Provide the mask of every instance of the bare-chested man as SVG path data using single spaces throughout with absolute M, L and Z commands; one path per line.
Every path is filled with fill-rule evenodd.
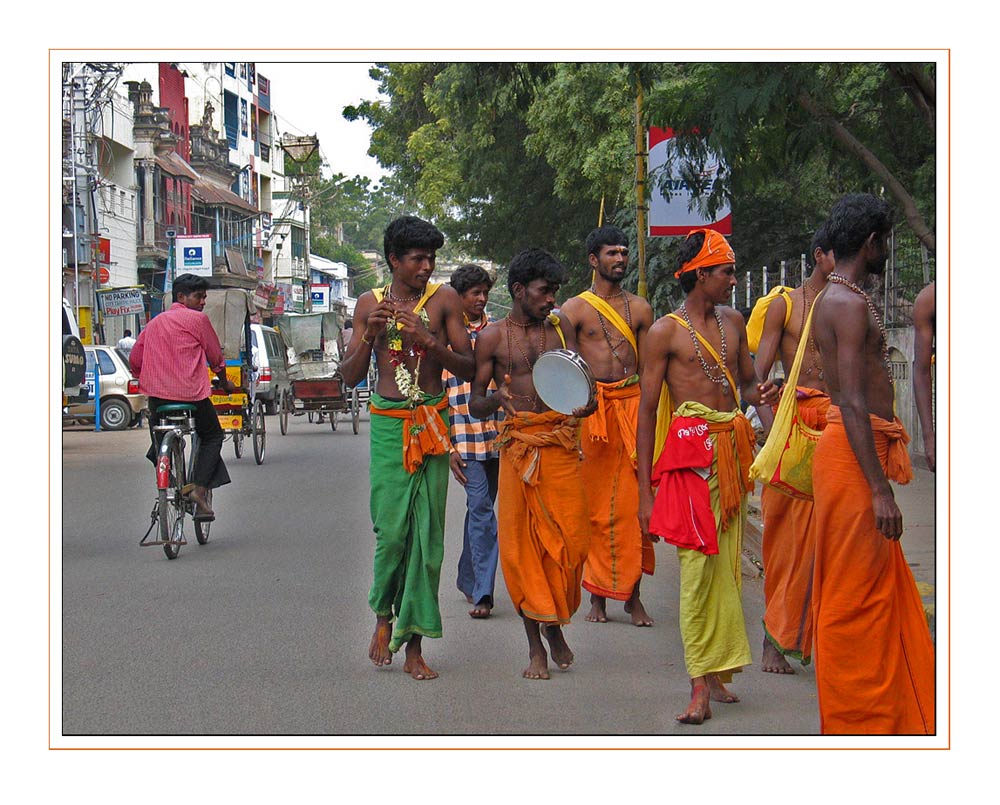
M 905 430 L 894 414 L 894 393 L 886 334 L 878 308 L 864 289 L 869 275 L 884 272 L 893 215 L 886 203 L 868 194 L 853 194 L 840 199 L 831 211 L 828 230 L 837 266 L 814 312 L 814 332 L 832 402 L 827 414 L 828 422 L 814 453 L 814 517 L 816 521 L 816 564 L 814 576 L 815 656 L 821 731 L 825 734 L 925 734 L 934 732 L 934 657 L 930 633 L 918 591 L 900 545 L 904 522 L 889 480 L 905 483 L 912 477 Z
M 676 312 L 658 319 L 650 329 L 641 352 L 641 396 L 637 435 L 640 525 L 644 534 L 658 536 L 678 546 L 681 580 L 680 625 L 692 695 L 687 710 L 676 718 L 683 723 L 699 724 L 712 716 L 710 701 L 735 702 L 739 699 L 725 688 L 733 673 L 752 663 L 741 601 L 740 557 L 747 493 L 752 487 L 748 474 L 754 447 L 754 432 L 740 410 L 735 388 L 753 405 L 769 404 L 778 397 L 772 383 L 758 384 L 748 349 L 744 317 L 726 304 L 736 283 L 735 255 L 725 238 L 710 229 L 692 231 L 680 249 L 678 277 L 687 298 Z M 672 417 L 666 440 L 656 445 L 657 407 L 664 381 L 669 392 Z M 651 482 L 654 471 L 660 484 L 655 500 Z M 653 469 L 657 447 L 663 450 Z
M 790 655 L 805 665 L 811 661 L 813 633 L 812 599 L 811 595 L 815 545 L 812 501 L 792 497 L 765 484 L 762 492 L 764 585 L 765 601 L 763 649 L 761 667 L 764 672 L 784 674 L 795 673 L 785 658 Z M 788 294 L 788 301 L 780 295 L 768 307 L 754 368 L 760 380 L 767 379 L 778 356 L 786 375 L 792 367 L 808 315 L 819 293 L 826 287 L 827 277 L 835 268 L 825 224 L 815 234 L 809 250 L 813 271 L 801 286 Z M 809 336 L 796 387 L 787 391 L 796 394 L 799 420 L 812 429 L 822 430 L 826 423 L 826 411 L 830 403 L 821 362 L 814 338 Z M 763 407 L 758 411 L 766 433 L 770 433 L 773 417 L 771 409 Z
M 439 676 L 425 662 L 421 649 L 422 636 L 440 637 L 442 630 L 438 598 L 449 465 L 447 401 L 442 386 L 442 368 L 465 380 L 473 377 L 474 361 L 459 296 L 451 287 L 430 282 L 437 252 L 445 238 L 432 224 L 408 215 L 391 221 L 385 232 L 384 249 L 393 277 L 388 286 L 361 295 L 354 314 L 354 328 L 341 371 L 345 385 L 354 386 L 367 376 L 373 350 L 378 365 L 378 383 L 371 395 L 370 503 L 376 539 L 373 580 L 368 602 L 376 616 L 376 625 L 369 649 L 369 657 L 376 666 L 390 665 L 393 653 L 406 644 L 404 671 L 421 680 Z
M 649 302 L 622 289 L 622 281 L 627 273 L 629 256 L 627 235 L 615 226 L 604 226 L 591 231 L 586 242 L 588 261 L 595 274 L 590 290 L 566 301 L 559 311 L 574 331 L 580 353 L 596 377 L 599 400 L 597 412 L 584 420 L 581 438 L 584 454 L 582 469 L 592 524 L 592 537 L 582 584 L 591 594 L 591 608 L 585 619 L 590 622 L 607 623 L 606 599 L 623 601 L 634 626 L 653 626 L 640 598 L 641 573 L 652 574 L 656 564 L 652 543 L 640 533 L 638 518 L 638 483 L 635 470 L 635 428 L 640 394 L 638 356 L 654 316 Z
M 498 440 L 501 449 L 498 506 L 500 562 L 509 595 L 524 624 L 529 650 L 529 664 L 521 674 L 528 679 L 549 679 L 548 657 L 540 636 L 544 634 L 556 665 L 565 671 L 575 658 L 561 631 L 581 603 L 580 584 L 590 539 L 590 527 L 580 470 L 579 418 L 593 413 L 596 402 L 577 408 L 570 417 L 550 409 L 538 398 L 531 374 L 535 363 L 544 351 L 561 348 L 576 349 L 573 330 L 550 317 L 564 273 L 562 265 L 548 252 L 533 247 L 517 254 L 508 266 L 508 285 L 513 302 L 509 316 L 488 326 L 477 338 L 475 353 L 476 368 L 469 407 L 471 414 L 483 420 L 503 406 L 506 414 Z M 492 380 L 498 390 L 487 397 L 487 388 Z
M 921 428 L 925 458 L 930 471 L 936 471 L 936 438 L 932 396 L 932 382 L 934 347 L 936 327 L 936 283 L 931 281 L 916 297 L 913 309 L 913 321 L 915 333 L 914 359 L 912 364 L 914 396 Z

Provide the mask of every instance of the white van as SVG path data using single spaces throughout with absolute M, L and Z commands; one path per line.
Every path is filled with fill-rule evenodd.
M 282 392 L 286 391 L 291 394 L 290 383 L 288 374 L 286 348 L 279 333 L 273 328 L 258 324 L 251 324 L 253 359 L 258 371 L 256 396 L 263 401 L 267 414 L 273 414 L 277 412 Z

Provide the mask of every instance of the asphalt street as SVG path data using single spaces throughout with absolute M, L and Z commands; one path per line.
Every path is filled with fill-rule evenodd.
M 61 629 L 62 654 L 52 666 L 60 686 L 63 736 L 209 735 L 346 736 L 425 735 L 462 736 L 692 736 L 769 736 L 818 734 L 814 672 L 796 665 L 796 675 L 766 674 L 755 664 L 737 676 L 731 688 L 743 701 L 713 706 L 714 718 L 699 727 L 678 724 L 673 717 L 685 708 L 689 692 L 677 622 L 677 560 L 673 548 L 658 545 L 656 575 L 643 578 L 642 594 L 654 628 L 631 627 L 620 603 L 609 602 L 609 624 L 586 623 L 587 597 L 565 634 L 577 660 L 567 672 L 554 669 L 548 682 L 520 678 L 528 657 L 523 630 L 498 574 L 495 616 L 474 621 L 454 583 L 464 515 L 464 493 L 451 481 L 440 599 L 445 637 L 424 641 L 426 658 L 441 678 L 416 682 L 402 672 L 402 654 L 386 669 L 375 669 L 366 655 L 375 618 L 366 605 L 374 545 L 368 510 L 368 420 L 363 414 L 359 436 L 343 418 L 337 430 L 295 416 L 282 437 L 276 417 L 269 417 L 264 464 L 256 465 L 249 444 L 238 461 L 228 440 L 222 451 L 234 483 L 216 491 L 210 544 L 197 545 L 190 522 L 180 558 L 169 562 L 159 547 L 139 547 L 155 497 L 152 467 L 144 457 L 148 436 L 144 430 L 96 433 L 82 426 L 63 430 L 63 515 L 61 541 L 61 611 L 53 611 L 53 629 Z M 763 587 L 748 561 L 743 603 L 755 663 L 759 663 L 762 638 Z M 918 558 L 933 585 L 933 514 Z M 933 475 L 923 472 L 918 480 L 933 489 Z

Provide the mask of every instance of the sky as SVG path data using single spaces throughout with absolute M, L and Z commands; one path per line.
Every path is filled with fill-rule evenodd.
M 324 176 L 341 173 L 349 177 L 365 175 L 375 182 L 387 173 L 375 159 L 367 155 L 371 130 L 365 121 L 347 121 L 342 114 L 343 107 L 378 97 L 378 84 L 368 76 L 369 62 L 257 62 L 257 72 L 270 80 L 272 110 L 278 130 L 275 134 L 318 135 L 321 154 L 330 169 L 324 169 Z

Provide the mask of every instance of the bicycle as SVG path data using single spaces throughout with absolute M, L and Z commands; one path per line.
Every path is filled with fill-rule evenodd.
M 193 404 L 177 403 L 160 406 L 153 415 L 159 418 L 152 430 L 163 434 L 156 460 L 157 498 L 152 510 L 150 527 L 140 542 L 140 546 L 162 545 L 168 560 L 177 558 L 181 546 L 187 544 L 184 534 L 184 519 L 187 514 L 194 515 L 195 503 L 188 494 L 194 486 L 186 480 L 193 476 L 198 444 L 194 416 L 195 408 Z M 209 540 L 211 522 L 194 520 L 195 534 L 198 543 L 204 546 Z M 185 444 L 187 436 L 191 438 L 191 457 L 185 461 Z M 211 507 L 211 489 L 208 489 L 207 502 Z M 155 539 L 148 539 L 155 529 L 157 533 Z

